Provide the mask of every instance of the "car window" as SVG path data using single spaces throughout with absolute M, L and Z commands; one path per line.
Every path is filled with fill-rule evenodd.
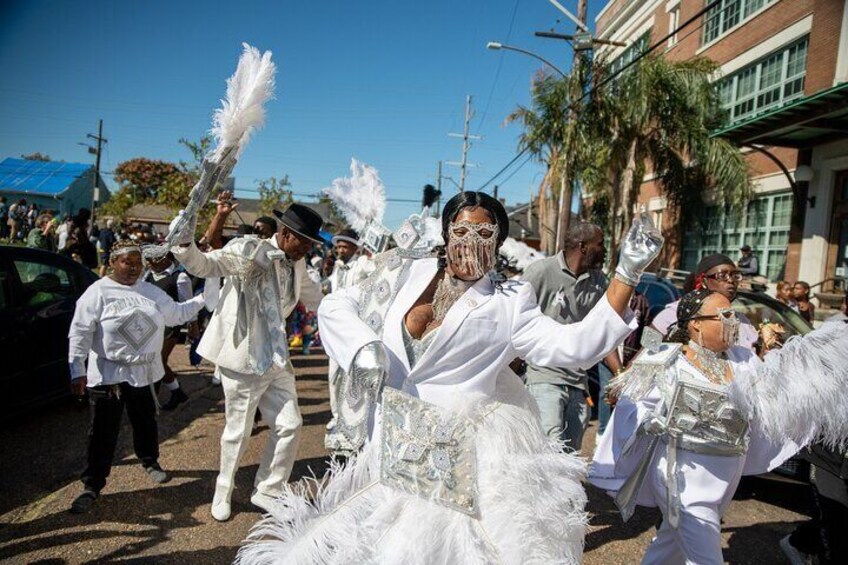
M 5 309 L 9 304 L 9 296 L 10 292 L 9 287 L 10 283 L 9 276 L 5 265 L 0 265 L 0 309 Z
M 74 295 L 70 272 L 64 268 L 34 260 L 14 260 L 13 262 L 24 291 L 24 295 L 21 301 L 21 305 L 34 305 L 53 301 Z
M 735 309 L 749 318 L 756 329 L 761 323 L 770 322 L 774 322 L 781 323 L 786 329 L 786 338 L 798 334 L 803 335 L 811 331 L 809 325 L 795 312 L 788 307 L 778 306 L 772 306 L 746 296 L 737 295 L 733 303 Z

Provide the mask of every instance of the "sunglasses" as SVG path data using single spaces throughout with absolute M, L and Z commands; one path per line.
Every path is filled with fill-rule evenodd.
M 717 310 L 716 314 L 712 315 L 704 315 L 694 316 L 689 320 L 732 320 L 737 318 L 737 314 L 735 310 L 731 308 L 723 308 Z
M 705 278 L 709 278 L 715 280 L 724 282 L 728 282 L 732 281 L 737 282 L 741 281 L 744 275 L 739 271 L 721 271 L 710 275 L 705 275 Z

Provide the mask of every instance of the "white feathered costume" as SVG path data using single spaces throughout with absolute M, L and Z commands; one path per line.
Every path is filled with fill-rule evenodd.
M 591 366 L 626 337 L 636 322 L 622 320 L 604 297 L 582 323 L 563 326 L 541 314 L 528 284 L 509 281 L 495 284 L 488 276 L 477 281 L 451 308 L 426 350 L 408 356 L 409 336 L 404 337 L 403 318 L 437 273 L 437 259 L 402 259 L 390 254 L 368 284 L 327 296 L 319 309 L 324 345 L 342 367 L 350 367 L 358 351 L 373 341 L 382 343 L 388 355 L 389 371 L 373 434 L 358 457 L 342 468 L 335 468 L 324 484 L 292 485 L 270 514 L 255 527 L 236 561 L 243 565 L 266 563 L 338 564 L 533 563 L 580 563 L 586 522 L 584 491 L 580 483 L 585 473 L 584 463 L 548 440 L 540 427 L 526 391 L 507 365 L 518 355 L 540 365 Z M 389 302 L 389 306 L 369 313 L 367 305 L 373 296 L 377 303 Z M 307 497 L 311 486 L 318 489 L 312 502 Z
M 720 523 L 742 476 L 764 473 L 779 465 L 810 441 L 820 437 L 826 444 L 844 446 L 848 437 L 848 325 L 831 323 L 820 330 L 790 340 L 783 349 L 766 354 L 765 363 L 744 347 L 734 346 L 726 354 L 735 379 L 727 386 L 714 385 L 681 353 L 675 353 L 665 368 L 653 372 L 635 362 L 636 376 L 625 383 L 610 424 L 598 443 L 589 475 L 589 482 L 614 494 L 625 519 L 631 515 L 634 505 L 659 506 L 665 521 L 645 555 L 643 564 L 690 563 L 707 564 L 722 563 Z M 680 432 L 681 423 L 670 416 L 678 382 L 685 379 L 726 394 L 722 401 L 693 389 L 689 411 L 696 416 L 687 428 L 694 433 Z M 720 438 L 735 425 L 741 433 L 735 454 L 732 440 L 717 448 L 702 437 Z

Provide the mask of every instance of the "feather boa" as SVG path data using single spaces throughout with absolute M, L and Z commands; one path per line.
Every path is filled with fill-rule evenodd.
M 343 467 L 334 465 L 324 483 L 313 479 L 288 486 L 270 514 L 254 527 L 235 561 L 239 565 L 280 563 L 297 564 L 398 563 L 421 565 L 436 563 L 487 564 L 491 563 L 550 564 L 580 563 L 587 520 L 585 509 L 586 496 L 581 484 L 587 465 L 578 457 L 561 453 L 559 445 L 547 439 L 528 405 L 533 405 L 520 383 L 508 404 L 499 404 L 494 411 L 492 401 L 462 395 L 454 409 L 469 416 L 487 414 L 478 427 L 476 442 L 480 515 L 479 519 L 379 484 L 379 440 L 368 442 L 360 455 Z
M 819 437 L 827 446 L 842 450 L 848 447 L 848 325 L 841 323 L 826 323 L 820 328 L 802 337 L 796 336 L 787 341 L 782 349 L 768 353 L 761 364 L 757 364 L 756 371 L 745 371 L 736 376 L 730 387 L 730 393 L 735 405 L 750 419 L 755 419 L 767 438 L 778 444 L 788 439 L 802 446 Z
M 369 223 L 374 222 L 381 225 L 386 206 L 386 198 L 384 186 L 376 169 L 353 158 L 350 166 L 351 176 L 333 179 L 332 186 L 323 189 L 322 193 L 330 199 L 343 215 L 352 228 L 360 234 L 364 232 Z

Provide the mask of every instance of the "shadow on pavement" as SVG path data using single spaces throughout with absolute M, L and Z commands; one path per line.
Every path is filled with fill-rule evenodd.
M 586 537 L 585 548 L 584 552 L 586 553 L 613 541 L 631 539 L 639 536 L 646 531 L 653 529 L 660 516 L 658 509 L 637 507 L 633 516 L 625 524 L 611 497 L 602 490 L 584 482 L 589 500 L 587 506 L 590 511 L 590 530 Z
M 731 533 L 728 543 L 728 548 L 724 550 L 723 555 L 726 562 L 732 564 L 756 564 L 771 565 L 775 563 L 785 562 L 783 554 L 779 546 L 779 540 L 792 532 L 800 522 L 763 522 L 749 526 L 734 528 L 724 528 L 724 533 Z

